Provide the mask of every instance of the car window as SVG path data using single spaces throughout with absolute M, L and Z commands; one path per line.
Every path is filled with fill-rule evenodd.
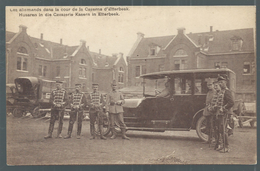
M 175 93 L 176 95 L 181 94 L 190 94 L 192 93 L 191 88 L 191 80 L 189 79 L 177 77 L 175 77 L 174 80 L 174 85 Z

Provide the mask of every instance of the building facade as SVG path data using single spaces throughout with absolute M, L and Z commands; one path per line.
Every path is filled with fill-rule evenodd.
M 203 68 L 207 69 L 212 68 L 228 68 L 232 70 L 236 73 L 236 99 L 242 99 L 247 102 L 251 102 L 256 100 L 256 63 L 254 30 L 250 28 L 248 29 L 244 29 L 221 31 L 213 31 L 213 27 L 210 27 L 209 32 L 197 33 L 193 33 L 185 34 L 185 28 L 179 28 L 176 35 L 171 36 L 153 37 L 145 38 L 143 33 L 137 33 L 137 39 L 131 50 L 127 58 L 128 66 L 129 70 L 128 75 L 128 87 L 137 86 L 141 86 L 142 81 L 139 77 L 140 75 L 153 72 L 175 70 Z
M 100 91 L 107 92 L 111 90 L 110 84 L 115 78 L 119 83 L 122 88 L 126 85 L 127 77 L 126 73 L 127 69 L 127 64 L 122 53 L 111 56 L 101 54 L 101 50 L 97 53 L 89 51 L 89 47 L 86 47 L 86 41 L 81 40 L 78 46 L 69 46 L 62 44 L 62 39 L 60 39 L 60 43 L 51 42 L 43 39 L 43 34 L 40 35 L 40 38 L 30 37 L 27 33 L 27 26 L 20 25 L 18 33 L 15 33 L 6 31 L 6 83 L 13 83 L 15 78 L 26 76 L 34 76 L 47 81 L 54 81 L 59 80 L 64 82 L 64 87 L 69 89 L 74 87 L 75 83 L 81 83 L 83 86 L 83 91 L 91 91 L 92 83 L 94 82 L 100 84 Z

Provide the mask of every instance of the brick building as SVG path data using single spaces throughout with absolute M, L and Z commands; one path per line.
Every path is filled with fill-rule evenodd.
M 75 83 L 81 83 L 83 86 L 83 91 L 89 91 L 93 82 L 96 82 L 100 84 L 100 90 L 106 92 L 110 90 L 110 84 L 114 78 L 118 81 L 121 87 L 125 87 L 127 79 L 126 75 L 127 71 L 127 64 L 122 53 L 109 56 L 101 54 L 101 50 L 97 53 L 89 51 L 89 47 L 86 47 L 86 41 L 81 40 L 78 46 L 69 46 L 62 44 L 62 39 L 60 39 L 60 43 L 54 43 L 44 39 L 42 33 L 39 38 L 30 37 L 26 31 L 28 27 L 21 25 L 18 33 L 6 31 L 6 83 L 13 83 L 15 78 L 23 76 L 34 76 L 49 81 L 53 81 L 57 80 L 64 81 L 64 86 L 67 88 L 73 88 Z
M 127 58 L 128 64 L 128 87 L 136 86 L 140 86 L 142 81 L 139 77 L 142 74 L 161 71 L 186 69 L 207 68 L 228 68 L 232 70 L 236 73 L 236 99 L 243 99 L 244 101 L 251 102 L 256 100 L 256 63 L 254 30 L 252 28 L 222 31 L 213 31 L 213 27 L 210 27 L 209 32 L 185 34 L 185 28 L 179 28 L 176 35 L 171 36 L 153 37 L 149 37 L 145 38 L 143 33 L 137 33 L 137 39 L 132 48 Z

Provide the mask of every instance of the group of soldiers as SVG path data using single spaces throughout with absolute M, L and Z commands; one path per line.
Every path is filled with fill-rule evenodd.
M 58 120 L 59 126 L 58 124 L 57 138 L 62 138 L 61 131 L 62 133 L 63 121 L 65 108 L 68 104 L 71 110 L 70 115 L 69 123 L 68 132 L 64 139 L 68 139 L 72 137 L 72 133 L 73 127 L 75 120 L 77 123 L 77 139 L 80 139 L 81 135 L 83 115 L 83 109 L 89 109 L 90 128 L 91 140 L 96 138 L 95 123 L 96 121 L 99 127 L 100 139 L 106 140 L 107 139 L 104 135 L 103 130 L 103 121 L 104 117 L 109 116 L 110 123 L 110 127 L 112 131 L 111 139 L 115 139 L 117 134 L 115 128 L 115 121 L 116 119 L 119 123 L 122 134 L 123 139 L 131 140 L 125 134 L 126 130 L 126 126 L 123 119 L 123 108 L 124 100 L 123 96 L 121 92 L 117 91 L 117 85 L 115 81 L 111 84 L 112 90 L 110 93 L 108 93 L 105 101 L 102 94 L 98 90 L 98 84 L 93 82 L 92 87 L 93 91 L 86 96 L 81 90 L 81 84 L 75 84 L 76 89 L 72 94 L 70 100 L 68 99 L 68 95 L 65 89 L 62 88 L 62 81 L 56 81 L 56 89 L 51 92 L 50 100 L 51 106 L 51 115 L 49 128 L 48 133 L 44 138 L 47 139 L 52 137 L 55 121 Z
M 207 82 L 207 86 L 209 90 L 207 94 L 206 101 L 206 107 L 203 113 L 203 114 L 206 118 L 207 124 L 206 129 L 209 136 L 208 141 L 205 143 L 209 143 L 209 145 L 215 141 L 215 144 L 214 149 L 218 151 L 225 152 L 229 152 L 230 150 L 229 146 L 228 137 L 229 135 L 233 134 L 232 129 L 230 126 L 231 121 L 232 121 L 231 117 L 232 113 L 232 108 L 234 104 L 234 99 L 233 99 L 231 91 L 227 88 L 227 82 L 228 78 L 227 75 L 219 75 L 217 79 L 218 80 L 213 81 L 215 80 L 209 78 Z

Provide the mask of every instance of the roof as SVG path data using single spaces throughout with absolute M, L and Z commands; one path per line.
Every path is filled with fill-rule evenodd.
M 16 34 L 17 33 L 9 32 L 11 31 L 6 31 L 6 42 L 9 42 Z
M 112 68 L 115 63 L 119 57 L 115 56 L 109 56 L 101 54 L 94 52 L 90 52 L 91 55 L 93 60 L 96 65 L 93 66 L 96 68 L 103 69 L 107 69 Z
M 202 52 L 204 46 L 206 38 L 209 42 L 208 46 L 208 50 L 204 52 L 208 54 L 225 53 L 230 53 L 231 51 L 231 38 L 236 37 L 243 41 L 242 49 L 238 52 L 250 52 L 254 51 L 254 32 L 253 28 L 247 28 L 245 29 L 238 29 L 234 30 L 218 31 L 208 32 L 196 33 L 192 33 L 186 34 L 186 36 L 194 45 L 198 47 L 202 44 Z M 154 45 L 160 47 L 160 50 L 158 52 L 157 56 L 161 56 L 163 53 L 161 49 L 162 49 L 166 47 L 172 42 L 175 37 L 174 35 L 170 35 L 168 36 L 154 37 L 150 37 L 144 38 L 142 39 L 131 57 L 134 58 L 142 58 L 149 56 L 150 45 Z
M 136 57 L 138 58 L 145 57 L 149 55 L 149 46 L 154 45 L 156 45 L 160 47 L 160 49 L 162 49 L 167 46 L 170 41 L 175 37 L 173 36 L 164 36 L 160 37 L 157 37 L 143 38 L 140 42 L 133 54 L 132 57 Z M 159 51 L 159 53 L 158 56 L 160 53 Z
M 169 71 L 157 72 L 145 74 L 140 76 L 141 78 L 156 79 L 165 78 L 163 77 L 168 76 L 172 74 L 184 74 L 195 73 L 199 73 L 216 72 L 231 72 L 235 74 L 232 70 L 228 69 L 193 69 L 189 70 L 177 70 Z

